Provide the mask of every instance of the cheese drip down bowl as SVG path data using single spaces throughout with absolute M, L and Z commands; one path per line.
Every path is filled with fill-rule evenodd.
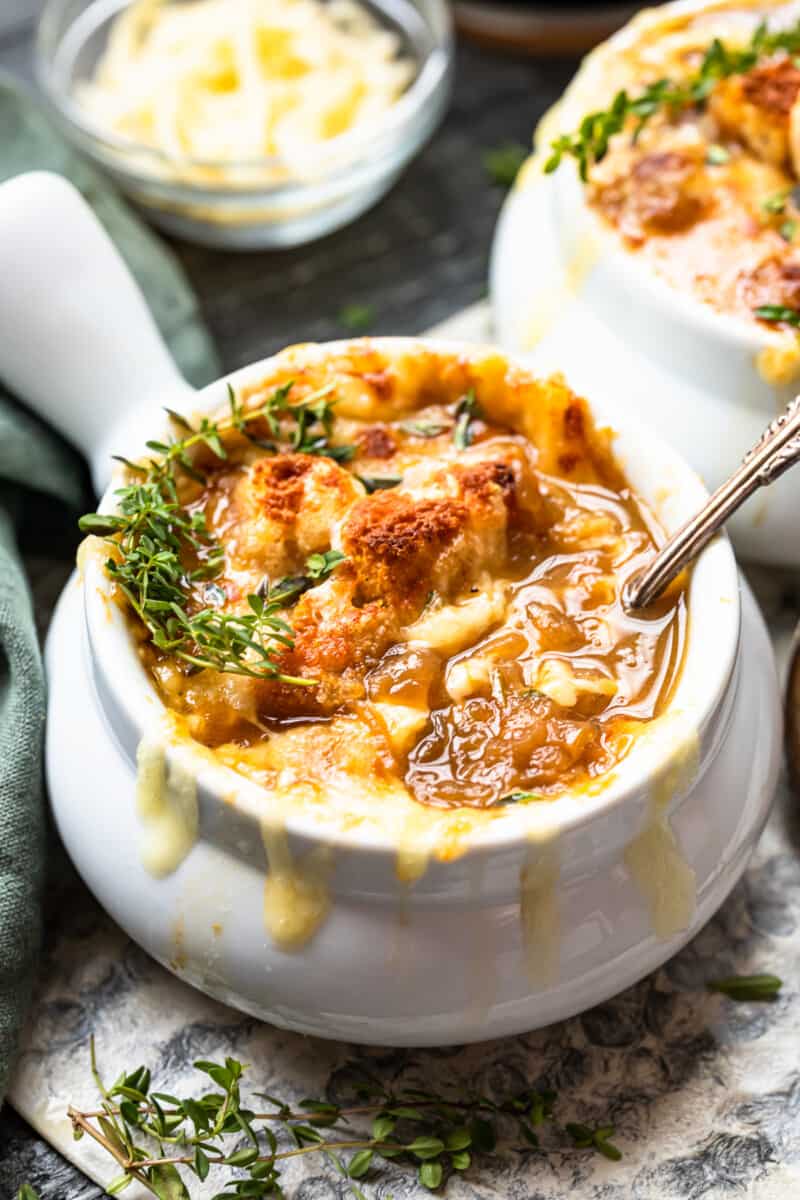
M 268 782 L 227 764 L 198 724 L 187 737 L 187 713 L 171 713 L 141 658 L 141 643 L 105 567 L 110 547 L 92 538 L 60 603 L 46 649 L 51 692 L 46 766 L 54 814 L 67 849 L 90 888 L 116 920 L 160 962 L 197 987 L 260 1018 L 304 1032 L 381 1044 L 437 1044 L 481 1039 L 538 1027 L 603 1000 L 660 964 L 707 920 L 739 877 L 767 814 L 779 762 L 779 710 L 771 653 L 760 614 L 740 583 L 729 543 L 720 538 L 701 555 L 686 585 L 682 660 L 656 714 L 605 771 L 520 803 L 436 804 L 378 786 L 380 767 L 348 780 L 323 777 L 313 759 L 330 713 L 315 714 L 306 762 Z M 192 421 L 230 410 L 230 390 L 243 404 L 268 382 L 331 372 L 344 393 L 342 363 L 383 364 L 381 380 L 371 370 L 340 400 L 342 421 L 363 405 L 373 426 L 424 418 L 395 408 L 398 382 L 433 364 L 424 401 L 435 408 L 431 385 L 471 378 L 487 419 L 516 385 L 525 385 L 527 418 L 534 419 L 547 391 L 525 369 L 493 349 L 411 338 L 295 347 L 193 393 L 177 378 L 132 285 L 84 206 L 67 186 L 49 176 L 30 176 L 0 189 L 0 215 L 17 236 L 4 249 L 6 271 L 17 254 L 33 258 L 24 302 L 0 314 L 16 335 L 3 349 L 2 374 L 88 453 L 98 484 L 106 482 L 111 449 L 137 461 L 147 440 L 168 436 L 162 405 Z M 658 525 L 668 532 L 701 505 L 705 489 L 678 456 L 649 432 L 589 397 L 587 411 L 596 430 L 608 429 L 613 458 Z M 353 511 L 383 509 L 396 487 L 369 490 L 362 482 L 339 541 L 354 571 Z M 492 429 L 478 427 L 461 454 L 480 456 L 492 446 Z M 66 286 L 72 254 L 83 263 L 80 307 Z M 46 342 L 51 371 L 45 384 L 28 351 Z M 89 368 L 84 352 L 102 313 L 103 342 Z M 115 513 L 117 478 L 102 498 L 100 513 Z M 337 563 L 327 581 L 347 580 L 347 563 Z M 60 238 L 42 218 L 58 207 Z M 333 423 L 332 446 L 352 436 Z M 299 645 L 301 601 L 293 611 Z
M 778 0 L 682 0 L 645 11 L 588 56 L 562 97 L 536 129 L 534 149 L 500 218 L 493 251 L 491 293 L 499 340 L 543 372 L 561 362 L 571 386 L 611 400 L 648 423 L 686 457 L 712 491 L 729 476 L 769 422 L 798 390 L 800 367 L 793 286 L 800 270 L 800 228 L 795 207 L 800 166 L 800 73 L 793 47 L 800 44 L 800 4 Z M 742 508 L 730 522 L 730 536 L 743 557 L 795 566 L 800 560 L 800 534 L 796 517 L 800 488 L 796 475 L 789 475 Z M 556 167 L 552 146 L 564 138 L 576 145 L 590 113 L 610 114 L 621 91 L 635 107 L 619 125 L 603 124 L 610 137 L 607 150 L 584 129 L 590 147 L 585 180 L 568 150 Z M 639 115 L 649 112 L 637 136 Z

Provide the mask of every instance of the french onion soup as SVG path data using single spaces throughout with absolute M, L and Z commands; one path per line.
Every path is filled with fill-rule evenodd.
M 735 0 L 711 0 L 633 24 L 627 37 L 615 39 L 595 53 L 593 63 L 578 78 L 570 96 L 570 123 L 579 109 L 584 118 L 572 131 L 551 140 L 545 170 L 554 171 L 566 155 L 576 158 L 591 207 L 618 234 L 627 249 L 648 261 L 657 273 L 678 289 L 692 293 L 713 309 L 784 331 L 800 326 L 800 28 L 796 5 Z
M 650 558 L 662 534 L 653 515 L 633 493 L 611 451 L 611 434 L 595 426 L 588 405 L 557 377 L 541 382 L 493 352 L 461 356 L 364 340 L 318 354 L 309 346 L 283 352 L 259 385 L 231 390 L 228 410 L 192 423 L 173 414 L 173 440 L 151 443 L 152 458 L 128 464 L 116 514 L 84 518 L 83 528 L 110 539 L 107 571 L 130 618 L 143 663 L 182 730 L 233 768 L 270 788 L 298 778 L 323 793 L 330 779 L 368 781 L 379 804 L 382 787 L 400 788 L 424 806 L 487 809 L 588 789 L 626 755 L 638 735 L 665 707 L 680 669 L 687 618 L 685 587 L 676 586 L 644 613 L 630 616 L 619 601 L 623 582 Z

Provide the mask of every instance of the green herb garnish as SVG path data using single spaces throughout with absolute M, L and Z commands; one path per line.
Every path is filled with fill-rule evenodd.
M 517 142 L 507 142 L 484 152 L 483 161 L 484 169 L 495 185 L 505 188 L 512 187 L 520 170 L 530 153 L 529 147 Z
M 202 592 L 206 606 L 194 611 L 190 602 L 195 585 L 220 575 L 224 561 L 224 550 L 208 532 L 202 512 L 188 510 L 178 498 L 178 479 L 181 473 L 202 484 L 206 481 L 191 452 L 202 446 L 219 461 L 228 457 L 221 436 L 235 430 L 273 454 L 282 447 L 309 454 L 324 454 L 341 460 L 354 454 L 354 446 L 331 446 L 328 441 L 333 419 L 330 385 L 294 405 L 290 403 L 292 381 L 275 390 L 261 405 L 246 411 L 229 386 L 230 416 L 214 422 L 205 417 L 195 429 L 183 415 L 167 410 L 171 420 L 185 435 L 170 441 L 149 440 L 147 447 L 157 456 L 145 464 L 122 460 L 135 479 L 117 492 L 118 514 L 87 514 L 78 522 L 83 532 L 109 539 L 114 549 L 106 564 L 107 571 L 151 635 L 154 646 L 196 668 L 266 678 L 307 686 L 315 681 L 281 674 L 275 655 L 293 646 L 291 626 L 277 613 L 286 603 L 286 595 L 253 594 L 247 597 L 248 611 L 239 614 L 219 611 L 226 598 L 221 588 Z M 270 438 L 257 437 L 252 429 L 257 422 L 265 424 Z
M 264 599 L 283 607 L 293 603 L 305 592 L 328 578 L 338 564 L 346 560 L 346 556 L 338 550 L 330 550 L 323 553 L 313 553 L 306 559 L 304 575 L 286 577 L 273 584 L 266 580 L 261 584 L 258 593 Z
M 634 119 L 633 139 L 634 144 L 649 120 L 662 109 L 674 114 L 688 107 L 702 105 L 718 82 L 733 75 L 747 73 L 763 58 L 783 50 L 792 56 L 800 50 L 800 21 L 790 29 L 769 32 L 765 23 L 759 25 L 748 44 L 743 49 L 730 49 L 719 39 L 714 39 L 705 54 L 698 71 L 681 83 L 664 78 L 648 85 L 637 96 L 630 96 L 626 90 L 620 90 L 615 96 L 609 109 L 589 113 L 582 120 L 576 132 L 559 136 L 551 142 L 551 154 L 544 166 L 546 174 L 555 171 L 566 155 L 577 160 L 581 179 L 586 181 L 590 167 L 605 158 L 612 137 L 621 132 L 630 119 Z
M 777 226 L 778 234 L 788 243 L 793 242 L 797 233 L 798 223 L 795 218 L 786 216 L 788 203 L 792 197 L 792 189 L 785 189 L 767 196 L 761 203 L 761 209 L 767 219 L 765 223 L 775 225 L 775 221 L 771 218 L 786 217 Z
M 18 1190 L 16 1200 L 39 1200 L 38 1194 L 29 1183 L 23 1183 Z
M 448 427 L 444 425 L 433 422 L 417 421 L 409 421 L 401 424 L 400 429 L 404 432 L 416 437 L 431 438 L 441 435 Z
M 199 1097 L 182 1097 L 152 1089 L 150 1071 L 143 1066 L 121 1074 L 110 1088 L 104 1085 L 97 1070 L 93 1038 L 90 1043 L 92 1070 L 102 1099 L 96 1111 L 68 1109 L 75 1138 L 89 1136 L 118 1163 L 121 1173 L 108 1190 L 113 1195 L 135 1181 L 161 1200 L 191 1200 L 187 1184 L 194 1175 L 203 1182 L 213 1170 L 219 1179 L 218 1197 L 283 1197 L 283 1165 L 299 1156 L 322 1154 L 335 1169 L 356 1200 L 367 1200 L 357 1183 L 387 1159 L 416 1176 L 422 1187 L 437 1191 L 450 1171 L 465 1171 L 483 1156 L 496 1153 L 500 1132 L 505 1139 L 513 1128 L 518 1142 L 516 1153 L 540 1148 L 537 1130 L 547 1123 L 554 1136 L 553 1150 L 560 1155 L 571 1148 L 590 1149 L 616 1161 L 622 1154 L 610 1141 L 612 1126 L 560 1125 L 554 1116 L 555 1092 L 527 1087 L 500 1102 L 478 1092 L 464 1097 L 416 1089 L 389 1089 L 373 1076 L 353 1081 L 353 1100 L 345 1106 L 311 1098 L 294 1103 L 267 1093 L 253 1093 L 264 1103 L 246 1102 L 241 1089 L 246 1068 L 230 1056 L 222 1063 L 200 1060 L 193 1065 L 203 1078 Z M 234 1168 L 247 1175 L 229 1173 L 225 1168 Z
M 796 327 L 800 327 L 800 311 L 789 307 L 778 305 L 763 305 L 754 309 L 754 314 L 760 319 L 772 323 L 783 323 Z
M 538 794 L 526 791 L 519 790 L 515 790 L 503 796 L 495 803 L 498 805 L 509 805 L 529 801 L 542 799 Z
M 709 981 L 706 986 L 708 990 L 725 995 L 733 1000 L 743 1002 L 771 1002 L 775 1001 L 782 986 L 782 980 L 773 974 L 755 974 L 753 975 L 732 976 Z
M 338 321 L 341 326 L 351 332 L 363 332 L 373 324 L 375 319 L 375 308 L 369 304 L 351 303 L 343 307 L 338 314 Z
M 470 388 L 468 392 L 458 400 L 455 411 L 455 423 L 453 429 L 453 440 L 457 449 L 464 450 L 470 445 L 474 439 L 473 421 L 482 417 L 482 411 L 475 394 L 474 389 Z
M 402 483 L 403 476 L 372 476 L 356 475 L 370 495 L 379 490 L 384 490 L 393 488 Z
M 711 144 L 708 148 L 706 156 L 706 162 L 710 165 L 724 165 L 731 159 L 730 151 L 724 146 L 717 144 Z
M 277 453 L 283 449 L 298 453 L 315 454 L 332 458 L 338 462 L 350 461 L 357 449 L 353 444 L 333 445 L 329 441 L 334 419 L 333 385 L 326 385 L 295 404 L 290 401 L 290 391 L 295 384 L 291 381 L 275 391 L 262 406 L 254 410 L 245 410 L 236 399 L 233 389 L 228 387 L 231 410 L 230 426 L 268 452 Z M 249 426 L 260 417 L 266 422 L 271 437 L 266 439 L 252 435 Z
M 320 582 L 327 578 L 336 566 L 346 560 L 346 555 L 340 551 L 331 549 L 323 553 L 318 552 L 310 555 L 306 561 L 306 571 L 309 578 L 315 582 Z
M 784 213 L 787 202 L 790 196 L 790 190 L 782 190 L 766 197 L 761 203 L 761 207 L 764 212 L 770 215 L 779 215 Z
M 600 1126 L 593 1129 L 586 1125 L 575 1123 L 568 1123 L 565 1128 L 567 1132 L 573 1140 L 575 1147 L 580 1149 L 589 1148 L 593 1149 L 612 1161 L 619 1161 L 622 1157 L 622 1152 L 608 1140 L 615 1134 L 613 1125 Z

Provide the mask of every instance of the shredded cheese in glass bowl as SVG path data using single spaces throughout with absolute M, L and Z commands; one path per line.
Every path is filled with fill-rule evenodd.
M 173 232 L 214 244 L 243 247 L 296 244 L 343 224 L 378 198 L 431 133 L 443 111 L 449 89 L 451 51 L 449 18 L 444 0 L 374 0 L 369 8 L 358 0 L 136 0 L 110 5 L 100 0 L 49 0 L 41 22 L 37 60 L 40 80 L 74 140 L 97 159 L 156 220 Z
M 412 59 L 405 55 L 399 34 L 381 26 L 357 0 L 198 0 L 177 6 L 158 0 L 138 0 L 114 21 L 106 48 L 91 79 L 75 92 L 78 100 L 97 124 L 178 158 L 186 156 L 223 163 L 274 157 L 301 175 L 314 167 L 313 153 L 320 144 L 355 129 L 372 128 L 410 85 L 416 71 Z

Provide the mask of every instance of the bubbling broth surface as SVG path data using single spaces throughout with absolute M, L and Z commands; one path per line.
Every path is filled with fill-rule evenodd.
M 650 609 L 646 622 L 626 615 L 610 578 L 623 562 L 646 556 L 652 542 L 635 500 L 628 495 L 623 500 L 597 488 L 569 489 L 553 487 L 570 518 L 599 540 L 589 557 L 559 531 L 520 544 L 510 587 L 507 622 L 445 664 L 430 727 L 409 755 L 406 780 L 416 798 L 432 804 L 487 804 L 520 790 L 542 794 L 604 771 L 623 754 L 637 724 L 658 714 L 680 663 L 686 608 L 669 599 Z
M 201 548 L 186 565 L 192 611 L 247 612 L 249 595 L 287 596 L 280 615 L 291 629 L 291 639 L 272 648 L 279 672 L 307 683 L 200 669 L 157 647 L 138 621 L 141 655 L 164 701 L 190 735 L 235 769 L 273 789 L 295 783 L 323 795 L 326 786 L 356 780 L 376 795 L 398 788 L 426 806 L 494 808 L 588 788 L 626 755 L 640 730 L 664 709 L 680 671 L 687 621 L 685 588 L 677 586 L 643 614 L 628 616 L 619 601 L 622 584 L 649 559 L 661 535 L 653 516 L 632 492 L 610 451 L 610 436 L 595 428 L 587 405 L 559 379 L 540 382 L 494 355 L 462 357 L 419 350 L 401 355 L 364 343 L 308 364 L 299 351 L 285 353 L 271 377 L 239 398 L 246 411 L 289 382 L 288 402 L 276 423 L 224 435 L 225 459 L 201 447 L 193 461 L 204 480 L 182 479 L 180 501 L 224 551 L 213 579 L 188 580 L 206 554 Z M 328 409 L 298 449 L 297 407 L 326 387 Z

